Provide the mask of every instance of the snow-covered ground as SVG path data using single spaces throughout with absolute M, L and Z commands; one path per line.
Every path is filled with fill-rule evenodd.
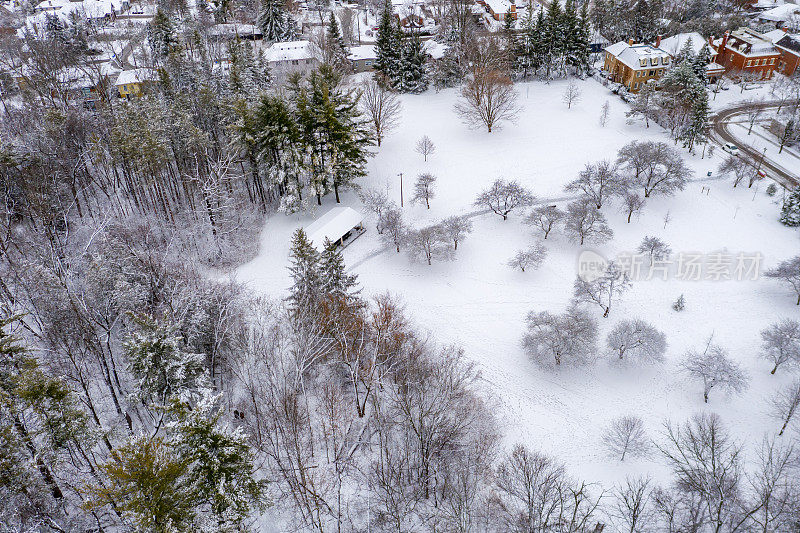
M 608 485 L 633 472 L 648 472 L 660 479 L 666 474 L 658 456 L 623 463 L 607 458 L 599 440 L 610 419 L 627 413 L 642 416 L 651 435 L 657 437 L 664 420 L 682 421 L 697 411 L 717 411 L 736 433 L 753 445 L 778 426 L 767 415 L 767 399 L 788 377 L 785 372 L 769 375 L 770 364 L 758 358 L 761 330 L 779 318 L 799 315 L 790 291 L 773 280 L 741 281 L 637 281 L 605 320 L 596 307 L 603 342 L 606 332 L 622 318 L 644 318 L 668 334 L 669 349 L 664 367 L 634 368 L 617 366 L 602 352 L 593 366 L 543 370 L 530 361 L 519 345 L 530 310 L 562 311 L 570 301 L 579 248 L 559 233 L 544 241 L 550 254 L 539 271 L 515 272 L 505 265 L 510 257 L 539 238 L 514 212 L 506 222 L 492 213 L 473 216 L 475 232 L 461 245 L 453 262 L 417 263 L 383 246 L 372 227 L 344 251 L 344 258 L 369 295 L 388 291 L 401 297 L 416 323 L 443 343 L 457 343 L 481 366 L 488 390 L 496 399 L 510 442 L 520 441 L 558 456 L 578 476 Z M 588 162 L 614 158 L 619 147 L 633 140 L 669 140 L 661 129 L 626 122 L 627 105 L 592 79 L 580 83 L 584 97 L 569 111 L 560 99 L 567 82 L 517 84 L 522 108 L 517 121 L 491 134 L 466 128 L 453 113 L 457 90 L 403 97 L 403 122 L 371 159 L 364 186 L 385 189 L 399 205 L 400 173 L 404 176 L 406 219 L 417 227 L 451 215 L 476 212 L 472 202 L 480 190 L 499 177 L 518 180 L 541 198 L 564 204 L 571 195 L 562 190 Z M 728 181 L 716 179 L 716 170 L 724 153 L 719 150 L 710 160 L 684 152 L 697 180 L 673 198 L 654 197 L 629 225 L 613 203 L 603 208 L 616 235 L 611 242 L 596 248 L 607 257 L 634 249 L 645 235 L 661 236 L 676 252 L 761 253 L 765 268 L 798 253 L 798 233 L 777 223 L 778 205 L 763 193 L 766 185 L 733 189 Z M 262 235 L 260 256 L 235 272 L 238 279 L 278 298 L 289 285 L 287 266 L 289 237 L 294 228 L 307 224 L 333 204 L 330 197 L 314 214 L 270 217 Z M 701 385 L 680 374 L 676 365 L 687 348 L 701 345 L 711 334 L 753 377 L 748 392 L 731 398 L 715 388 L 707 405 L 703 404 Z M 423 171 L 437 175 L 436 194 L 430 208 L 408 205 L 414 177 Z M 417 139 L 427 134 L 438 148 L 427 163 L 413 150 Z M 600 107 L 609 100 L 612 116 L 606 128 L 599 126 Z M 720 94 L 714 106 L 737 99 L 738 87 Z M 670 306 L 683 293 L 687 310 L 677 313 Z M 343 201 L 360 209 L 357 197 L 350 192 Z

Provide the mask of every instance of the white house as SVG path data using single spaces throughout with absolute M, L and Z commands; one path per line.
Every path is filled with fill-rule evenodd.
M 301 41 L 277 42 L 271 45 L 265 52 L 265 57 L 274 73 L 287 75 L 298 72 L 304 75 L 308 74 L 315 69 L 321 64 L 320 58 L 320 54 L 315 45 L 307 40 L 299 40 Z
M 305 228 L 306 235 L 316 249 L 322 252 L 326 241 L 336 243 L 341 246 L 346 246 L 364 232 L 363 217 L 360 213 L 349 207 L 334 207 Z

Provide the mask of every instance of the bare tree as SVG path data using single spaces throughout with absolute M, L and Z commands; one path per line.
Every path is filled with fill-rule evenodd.
M 527 267 L 528 268 L 538 269 L 547 255 L 547 250 L 542 243 L 537 243 L 530 246 L 528 249 L 519 251 L 507 264 L 514 269 L 519 268 L 523 273 Z
M 371 78 L 366 78 L 361 85 L 361 95 L 359 102 L 364 114 L 367 118 L 376 142 L 379 148 L 386 135 L 399 125 L 402 108 L 400 101 L 396 95 Z
M 783 423 L 778 435 L 782 435 L 797 413 L 800 413 L 800 378 L 795 378 L 792 382 L 785 387 L 779 390 L 771 400 L 772 414 Z
M 384 230 L 382 234 L 383 240 L 388 244 L 394 247 L 399 254 L 400 248 L 408 241 L 409 231 L 400 211 L 392 207 L 384 213 L 383 220 L 383 226 Z
M 338 17 L 343 41 L 346 46 L 351 46 L 353 43 L 354 26 L 357 15 L 355 11 L 349 7 L 345 7 L 338 12 Z
M 665 424 L 664 444 L 656 444 L 671 466 L 676 485 L 680 491 L 699 500 L 697 509 L 703 515 L 696 520 L 709 523 L 711 531 L 734 533 L 743 529 L 753 511 L 744 506 L 740 497 L 741 467 L 741 445 L 733 441 L 716 414 L 698 414 L 682 425 Z
M 641 418 L 630 415 L 628 416 L 623 416 L 613 419 L 611 423 L 604 433 L 602 438 L 605 446 L 611 456 L 618 457 L 623 462 L 626 456 L 639 457 L 646 455 L 650 448 L 650 441 L 645 432 L 643 422 Z
M 645 200 L 638 193 L 631 191 L 626 191 L 622 197 L 622 205 L 623 211 L 627 216 L 627 222 L 630 223 L 632 215 L 636 212 L 638 212 L 645 206 Z
M 530 205 L 535 202 L 535 197 L 526 189 L 516 181 L 507 182 L 499 178 L 490 187 L 479 194 L 474 203 L 474 205 L 481 207 L 486 207 L 495 213 L 503 217 L 503 220 L 507 220 L 508 214 L 516 208 Z
M 800 488 L 798 484 L 798 450 L 792 445 L 779 445 L 774 437 L 770 438 L 765 437 L 758 450 L 756 468 L 747 477 L 752 500 L 748 504 L 749 517 L 757 531 L 790 531 L 796 524 L 797 503 L 800 496 Z
M 416 144 L 415 150 L 419 153 L 424 156 L 424 161 L 427 161 L 427 157 L 435 152 L 436 148 L 434 144 L 430 138 L 426 134 L 421 138 L 420 138 Z
M 648 254 L 651 262 L 661 260 L 669 257 L 672 253 L 672 249 L 663 241 L 657 237 L 645 236 L 636 251 L 641 254 Z
M 530 312 L 527 317 L 527 325 L 528 331 L 523 339 L 523 346 L 536 362 L 543 365 L 548 365 L 551 361 L 556 365 L 560 365 L 564 362 L 573 363 L 585 363 L 595 353 L 598 327 L 596 320 L 583 310 L 571 307 L 564 314 L 556 315 L 546 312 Z
M 643 188 L 645 199 L 656 193 L 671 196 L 677 191 L 683 190 L 692 172 L 685 164 L 679 152 L 663 142 L 641 141 L 633 141 L 619 150 L 617 161 L 625 172 L 627 172 L 631 183 Z
M 621 179 L 616 165 L 606 160 L 594 164 L 587 164 L 583 171 L 581 171 L 578 178 L 566 185 L 565 190 L 575 192 L 582 192 L 584 197 L 593 203 L 600 210 L 605 200 L 612 196 L 620 194 L 626 189 Z
M 587 241 L 591 241 L 599 243 L 607 241 L 613 236 L 613 232 L 607 223 L 605 216 L 596 207 L 590 200 L 581 198 L 568 204 L 565 219 L 565 232 L 575 241 L 582 245 Z
M 495 488 L 492 503 L 499 531 L 515 533 L 525 533 L 555 531 L 574 532 L 590 530 L 590 523 L 598 506 L 600 497 L 591 495 L 589 485 L 571 480 L 566 474 L 564 467 L 546 455 L 528 450 L 518 444 L 513 450 L 499 465 L 495 477 Z
M 571 105 L 579 101 L 582 93 L 580 88 L 576 82 L 570 81 L 562 95 L 562 101 L 568 105 L 568 109 L 571 109 Z
M 764 108 L 760 105 L 763 103 L 755 100 L 747 100 L 743 105 L 747 119 L 748 126 L 748 135 L 750 135 L 755 124 L 764 112 Z
M 429 201 L 435 197 L 433 186 L 436 181 L 436 177 L 434 175 L 427 173 L 423 173 L 418 176 L 414 185 L 414 193 L 412 197 L 412 202 L 425 203 L 426 207 L 430 209 Z
M 732 176 L 733 180 L 733 188 L 737 187 L 740 183 L 749 177 L 751 173 L 752 167 L 747 159 L 730 155 L 720 165 L 718 171 L 723 175 Z
M 437 224 L 425 227 L 415 231 L 411 231 L 408 237 L 409 253 L 415 257 L 423 257 L 430 266 L 433 258 L 448 258 L 452 255 L 452 251 L 449 247 L 448 238 L 444 233 L 441 226 Z
M 455 105 L 455 110 L 464 122 L 474 127 L 484 126 L 490 134 L 493 128 L 501 121 L 507 120 L 512 122 L 516 120 L 520 108 L 517 104 L 518 95 L 510 78 L 500 70 L 492 69 L 476 69 L 471 79 L 469 79 L 461 92 L 461 100 Z
M 452 241 L 454 245 L 454 250 L 457 250 L 458 243 L 465 238 L 468 234 L 472 232 L 472 221 L 465 216 L 451 216 L 444 219 L 440 224 L 442 228 L 444 235 Z
M 641 362 L 663 362 L 667 346 L 665 334 L 643 320 L 636 319 L 634 320 L 624 320 L 618 323 L 607 336 L 607 344 L 610 350 L 622 360 L 626 359 Z
M 533 209 L 526 218 L 525 222 L 540 229 L 545 240 L 554 228 L 564 217 L 564 212 L 555 205 L 548 205 L 546 206 L 540 206 Z
M 610 261 L 603 275 L 593 280 L 587 280 L 577 276 L 573 286 L 573 303 L 586 303 L 598 305 L 603 311 L 603 318 L 609 316 L 613 301 L 622 295 L 631 285 L 630 280 L 626 272 L 622 271 L 615 262 Z
M 656 512 L 653 501 L 652 494 L 653 490 L 651 481 L 649 477 L 632 477 L 626 476 L 624 483 L 616 488 L 613 492 L 613 502 L 611 506 L 610 514 L 618 531 L 628 533 L 643 533 L 653 530 L 653 525 L 656 520 Z
M 692 349 L 687 350 L 681 363 L 681 369 L 693 378 L 702 380 L 704 389 L 703 395 L 705 403 L 708 403 L 709 392 L 715 387 L 719 386 L 731 392 L 739 393 L 747 389 L 748 383 L 748 377 L 738 364 L 731 359 L 723 348 L 713 342 L 713 335 L 708 340 L 702 352 Z
M 601 108 L 601 112 L 599 120 L 600 127 L 606 127 L 608 123 L 610 116 L 610 104 L 607 100 Z
M 372 189 L 364 189 L 360 194 L 360 198 L 365 207 L 371 211 L 376 215 L 376 230 L 378 234 L 382 234 L 384 229 L 384 217 L 386 212 L 394 208 L 393 204 L 389 200 L 386 193 Z
M 800 254 L 796 257 L 782 261 L 778 266 L 765 272 L 765 276 L 780 280 L 792 287 L 797 295 L 797 300 L 796 305 L 800 305 Z
M 790 319 L 784 319 L 779 322 L 761 331 L 762 343 L 762 349 L 761 356 L 774 364 L 770 374 L 775 374 L 779 366 L 784 364 L 794 366 L 800 364 L 800 322 Z

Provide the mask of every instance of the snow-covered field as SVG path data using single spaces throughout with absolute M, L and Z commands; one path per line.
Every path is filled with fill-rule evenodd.
M 366 295 L 388 292 L 401 296 L 415 322 L 442 343 L 457 343 L 481 366 L 488 392 L 494 396 L 510 442 L 520 441 L 558 456 L 571 471 L 585 479 L 610 484 L 632 472 L 648 472 L 660 479 L 666 472 L 658 456 L 623 463 L 607 458 L 599 440 L 610 419 L 625 414 L 641 415 L 651 436 L 657 437 L 665 420 L 682 421 L 697 411 L 717 411 L 736 434 L 754 445 L 778 425 L 767 416 L 767 398 L 789 377 L 783 371 L 772 377 L 769 363 L 758 358 L 761 330 L 781 317 L 798 317 L 792 293 L 774 280 L 740 281 L 637 281 L 605 320 L 598 307 L 591 309 L 601 323 L 601 337 L 622 318 L 643 318 L 667 333 L 669 346 L 665 365 L 642 368 L 618 366 L 602 352 L 594 365 L 548 370 L 531 362 L 519 345 L 530 310 L 562 311 L 570 301 L 579 248 L 559 233 L 544 241 L 550 254 L 539 271 L 515 272 L 505 264 L 512 255 L 538 238 L 517 212 L 506 221 L 491 213 L 474 216 L 474 231 L 460 247 L 454 262 L 416 263 L 382 245 L 368 217 L 369 231 L 346 248 L 344 258 L 362 284 Z M 518 180 L 541 198 L 564 204 L 570 195 L 562 189 L 588 162 L 614 158 L 619 147 L 633 140 L 670 140 L 659 127 L 625 123 L 627 105 L 592 79 L 580 83 L 584 97 L 569 111 L 560 99 L 566 82 L 517 84 L 523 108 L 516 121 L 493 133 L 466 128 L 453 113 L 457 90 L 403 97 L 403 125 L 387 138 L 370 163 L 364 186 L 385 189 L 399 205 L 401 171 L 406 195 L 404 214 L 417 227 L 451 215 L 476 212 L 472 202 L 480 190 L 499 177 Z M 761 253 L 765 268 L 798 253 L 798 233 L 777 223 L 778 205 L 764 193 L 767 183 L 733 189 L 727 180 L 717 180 L 716 170 L 724 154 L 720 150 L 711 158 L 691 157 L 683 150 L 697 180 L 673 198 L 653 197 L 629 225 L 614 203 L 603 208 L 616 237 L 596 250 L 609 257 L 635 248 L 645 235 L 660 236 L 677 252 Z M 289 285 L 287 266 L 289 237 L 295 228 L 309 223 L 332 205 L 332 197 L 314 214 L 270 217 L 262 235 L 260 256 L 237 271 L 237 279 L 278 298 Z M 687 348 L 700 345 L 711 335 L 751 374 L 751 386 L 743 395 L 727 397 L 722 390 L 713 389 L 709 404 L 703 405 L 702 386 L 678 372 L 677 363 Z M 408 205 L 413 179 L 422 171 L 437 175 L 436 194 L 430 208 Z M 417 139 L 427 134 L 438 148 L 426 163 L 413 149 Z M 612 116 L 605 129 L 599 125 L 600 107 L 609 100 Z M 733 87 L 712 103 L 716 108 L 737 97 L 739 90 Z M 687 310 L 677 313 L 670 306 L 683 293 Z M 356 194 L 348 193 L 343 202 L 360 209 Z

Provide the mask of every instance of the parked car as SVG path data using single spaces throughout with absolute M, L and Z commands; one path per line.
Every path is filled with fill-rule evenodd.
M 739 150 L 737 146 L 733 144 L 729 143 L 725 143 L 722 148 L 724 151 L 734 156 L 738 156 L 739 154 Z
M 625 92 L 620 94 L 620 97 L 624 102 L 629 103 L 633 101 L 633 97 L 634 96 L 629 93 Z

